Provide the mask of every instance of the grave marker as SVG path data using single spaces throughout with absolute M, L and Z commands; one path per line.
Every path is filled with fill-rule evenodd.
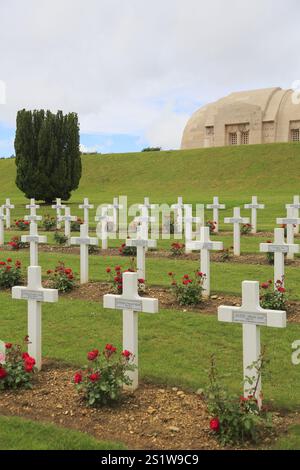
M 57 228 L 57 230 L 60 230 L 61 228 L 61 223 L 59 222 L 59 218 L 61 215 L 61 210 L 66 208 L 66 205 L 62 204 L 61 202 L 61 198 L 56 198 L 56 204 L 52 205 L 52 208 L 56 210 Z
M 64 221 L 65 237 L 67 237 L 68 241 L 67 240 L 68 245 L 70 243 L 71 227 L 71 222 L 73 221 L 77 221 L 77 216 L 71 216 L 70 208 L 69 207 L 65 207 L 65 214 L 58 217 L 58 221 L 60 222 Z
M 234 255 L 236 256 L 240 256 L 240 236 L 241 238 L 240 229 L 240 224 L 245 224 L 250 223 L 249 218 L 245 218 L 241 217 L 240 212 L 240 208 L 235 206 L 234 211 L 233 218 L 225 218 L 224 221 L 225 224 L 233 224 L 234 226 L 233 239 L 234 237 Z
M 133 355 L 133 362 L 137 368 L 128 374 L 132 381 L 132 385 L 128 387 L 130 390 L 134 390 L 138 388 L 138 312 L 149 313 L 158 313 L 158 300 L 150 298 L 140 297 L 138 293 L 138 278 L 137 273 L 124 272 L 123 275 L 123 295 L 114 295 L 110 294 L 104 295 L 103 300 L 104 308 L 123 310 L 123 350 L 129 350 Z
M 4 222 L 6 218 L 6 217 L 3 212 L 3 208 L 4 207 L 0 206 L 0 246 L 3 246 L 5 242 L 4 231 Z
M 79 208 L 84 210 L 84 225 L 85 223 L 88 227 L 89 225 L 89 210 L 93 209 L 94 207 L 94 205 L 90 204 L 88 198 L 84 198 L 84 200 L 83 204 L 79 205 Z
M 287 209 L 287 217 L 285 218 L 277 218 L 277 224 L 279 224 L 286 225 L 287 231 L 287 243 L 292 245 L 293 243 L 294 245 L 294 226 L 296 226 L 300 224 L 300 219 L 295 217 L 294 216 L 294 209 L 290 207 L 290 208 Z M 287 259 L 294 260 L 294 252 L 290 251 L 289 251 L 287 255 Z
M 227 207 L 223 204 L 221 204 L 219 203 L 219 199 L 218 197 L 214 197 L 213 200 L 213 204 L 209 204 L 207 205 L 207 209 L 213 209 L 213 221 L 215 224 L 215 232 L 219 232 L 219 210 L 222 210 L 226 208 Z
M 274 231 L 274 243 L 260 243 L 260 252 L 274 253 L 274 290 L 276 287 L 276 283 L 278 280 L 283 282 L 284 286 L 285 275 L 284 262 L 284 255 L 291 252 L 295 253 L 299 253 L 300 246 L 295 244 L 289 244 L 285 243 L 284 234 L 284 229 L 276 228 Z
M 193 223 L 200 224 L 202 220 L 198 217 L 193 217 L 192 213 L 193 211 L 192 205 L 188 204 L 184 204 L 184 215 L 185 235 L 185 252 L 188 253 L 191 251 L 188 247 L 189 242 L 192 241 L 193 237 Z
M 293 204 L 288 204 L 286 205 L 286 209 L 292 208 L 293 210 L 294 208 L 294 216 L 297 218 L 299 218 L 300 202 L 300 196 L 295 195 L 293 199 Z M 300 225 L 299 224 L 294 228 L 294 232 L 295 234 L 299 233 L 300 229 Z
M 11 210 L 15 208 L 16 207 L 12 204 L 11 203 L 9 197 L 8 199 L 7 197 L 6 202 L 3 206 L 3 207 L 6 211 L 6 228 L 9 229 L 10 229 L 11 225 Z
M 31 222 L 30 225 L 30 231 L 29 235 L 22 235 L 21 237 L 21 241 L 25 243 L 30 243 L 30 265 L 33 266 L 38 266 L 38 244 L 41 243 L 47 243 L 47 237 L 45 236 L 39 236 L 38 234 L 37 225 L 35 222 Z
M 80 245 L 80 283 L 83 284 L 87 283 L 89 280 L 89 246 L 94 244 L 94 246 L 98 245 L 98 239 L 95 237 L 89 237 L 88 230 L 88 225 L 83 223 L 80 227 L 80 237 L 71 237 L 71 245 Z
M 177 204 L 173 204 L 171 207 L 172 210 L 173 208 L 175 215 L 175 229 L 174 233 L 182 235 L 183 231 L 183 210 L 184 208 L 183 199 L 182 197 L 178 197 L 178 201 Z
M 35 360 L 37 369 L 41 371 L 42 361 L 42 323 L 41 308 L 42 302 L 49 302 L 53 303 L 58 301 L 58 290 L 54 289 L 46 289 L 42 287 L 41 280 L 41 267 L 37 266 L 30 266 L 28 269 L 28 287 L 18 286 L 12 287 L 12 298 L 19 300 L 27 300 L 28 304 L 28 333 L 30 344 L 28 344 L 28 352 Z
M 132 247 L 136 247 L 137 253 L 137 271 L 138 279 L 146 279 L 146 275 L 145 258 L 147 248 L 155 248 L 157 244 L 156 240 L 143 239 L 141 229 L 139 226 L 137 229 L 137 239 L 126 239 L 126 246 Z
M 256 395 L 260 408 L 262 404 L 261 384 L 261 380 L 258 380 L 258 375 L 255 369 L 249 371 L 249 366 L 258 361 L 261 355 L 260 332 L 260 327 L 263 326 L 279 328 L 286 328 L 286 311 L 267 310 L 261 307 L 259 301 L 259 282 L 253 281 L 244 281 L 242 284 L 242 307 L 220 306 L 218 309 L 218 320 L 223 322 L 238 323 L 243 324 L 243 355 L 244 377 L 244 396 L 247 398 L 249 394 L 249 389 L 253 386 L 247 381 L 247 377 L 254 377 L 258 383 Z
M 97 230 L 97 237 L 101 239 L 101 243 L 102 249 L 107 249 L 108 247 L 108 223 L 112 221 L 112 218 L 108 216 L 108 207 L 106 206 L 101 208 L 101 215 L 96 215 L 95 217 L 95 221 L 98 222 Z M 100 226 L 100 230 L 99 229 L 99 224 Z
M 114 197 L 113 200 L 113 204 L 108 205 L 108 209 L 112 209 L 113 217 L 112 215 L 112 220 L 114 228 L 113 231 L 117 233 L 118 231 L 118 211 L 121 209 L 123 209 L 123 205 L 119 204 L 119 202 L 118 197 Z
M 246 209 L 251 209 L 251 226 L 252 224 L 251 232 L 252 234 L 256 234 L 257 232 L 257 210 L 264 209 L 265 207 L 265 205 L 264 204 L 260 204 L 259 205 L 257 196 L 252 196 L 252 202 L 249 204 L 245 204 L 244 207 Z
M 200 241 L 192 241 L 188 242 L 188 249 L 192 251 L 200 251 L 200 271 L 206 275 L 203 285 L 203 296 L 207 298 L 210 296 L 210 251 L 215 251 L 223 249 L 223 242 L 219 242 L 211 241 L 209 231 L 209 227 L 201 227 L 200 234 Z
M 36 205 L 34 197 L 30 199 L 30 204 L 26 205 L 26 209 L 30 209 L 30 215 L 27 215 L 23 218 L 27 221 L 33 222 L 40 221 L 42 220 L 42 216 L 38 216 L 36 213 L 36 210 L 40 208 L 40 205 Z
M 0 341 L 0 364 L 5 364 L 6 352 L 6 347 L 4 342 L 2 341 Z

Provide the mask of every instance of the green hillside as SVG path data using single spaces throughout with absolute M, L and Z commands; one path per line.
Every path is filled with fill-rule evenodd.
M 150 196 L 152 202 L 173 203 L 178 195 L 182 195 L 187 203 L 209 203 L 214 195 L 218 195 L 228 208 L 248 202 L 251 195 L 257 195 L 267 206 L 269 210 L 264 212 L 265 223 L 274 225 L 274 217 L 284 214 L 284 205 L 290 201 L 293 195 L 300 192 L 300 144 L 272 144 L 265 145 L 230 147 L 183 151 L 170 151 L 147 153 L 88 155 L 83 155 L 83 175 L 79 189 L 73 193 L 71 204 L 78 204 L 86 195 L 95 203 L 109 202 L 114 195 L 128 195 L 130 203 L 141 201 L 144 196 Z M 15 160 L 0 160 L 0 200 L 10 196 L 14 203 L 21 204 L 25 201 L 20 191 L 15 187 Z

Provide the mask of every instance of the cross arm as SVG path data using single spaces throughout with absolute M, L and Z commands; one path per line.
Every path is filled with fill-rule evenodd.
M 299 253 L 300 249 L 300 245 L 294 244 L 289 244 L 281 245 L 270 243 L 261 243 L 260 246 L 260 251 L 263 252 L 276 253 L 274 252 L 289 253 Z
M 127 239 L 126 242 L 126 246 L 131 247 L 137 247 L 141 246 L 142 247 L 154 248 L 157 246 L 157 242 L 158 241 L 149 239 L 150 240 L 136 239 Z
M 135 299 L 127 299 L 122 295 L 105 294 L 103 298 L 103 304 L 104 308 L 114 309 L 131 310 L 138 312 L 153 313 L 158 313 L 158 299 L 154 299 L 141 297 L 137 295 Z
M 286 312 L 284 311 L 266 310 L 258 307 L 255 312 L 248 311 L 243 309 L 243 307 L 220 306 L 218 309 L 218 320 L 222 322 L 232 323 L 249 324 L 254 324 L 259 326 L 263 326 L 279 328 L 286 328 Z
M 193 241 L 189 241 L 186 243 L 186 247 L 188 250 L 197 251 L 204 249 L 216 251 L 221 250 L 223 250 L 223 242 L 209 242 Z
M 12 298 L 15 299 L 22 300 L 20 299 L 27 300 L 33 300 L 43 302 L 53 303 L 58 301 L 58 290 L 54 289 L 45 289 L 41 287 L 37 289 L 29 289 L 28 287 L 18 286 L 14 286 L 12 289 Z

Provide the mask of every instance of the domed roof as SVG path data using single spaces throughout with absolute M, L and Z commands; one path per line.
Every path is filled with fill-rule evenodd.
M 261 123 L 276 121 L 282 119 L 286 119 L 286 116 L 290 116 L 291 121 L 300 119 L 300 106 L 294 104 L 291 98 L 293 91 L 274 87 L 272 88 L 235 92 L 213 103 L 207 105 L 193 113 L 184 130 L 182 141 L 182 148 L 197 148 L 205 146 L 205 137 L 209 128 L 228 125 L 241 122 L 249 122 L 254 119 L 260 119 Z

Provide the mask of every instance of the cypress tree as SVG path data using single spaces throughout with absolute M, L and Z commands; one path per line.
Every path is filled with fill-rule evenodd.
M 78 188 L 82 172 L 81 159 L 79 147 L 79 130 L 78 117 L 76 113 L 71 113 L 64 116 L 61 110 L 54 114 L 49 111 L 40 110 L 32 111 L 20 110 L 17 115 L 17 126 L 15 142 L 17 172 L 16 183 L 19 189 L 24 192 L 27 198 L 33 197 L 39 200 L 43 200 L 47 203 L 51 203 L 57 197 L 67 201 L 70 197 L 72 191 Z

